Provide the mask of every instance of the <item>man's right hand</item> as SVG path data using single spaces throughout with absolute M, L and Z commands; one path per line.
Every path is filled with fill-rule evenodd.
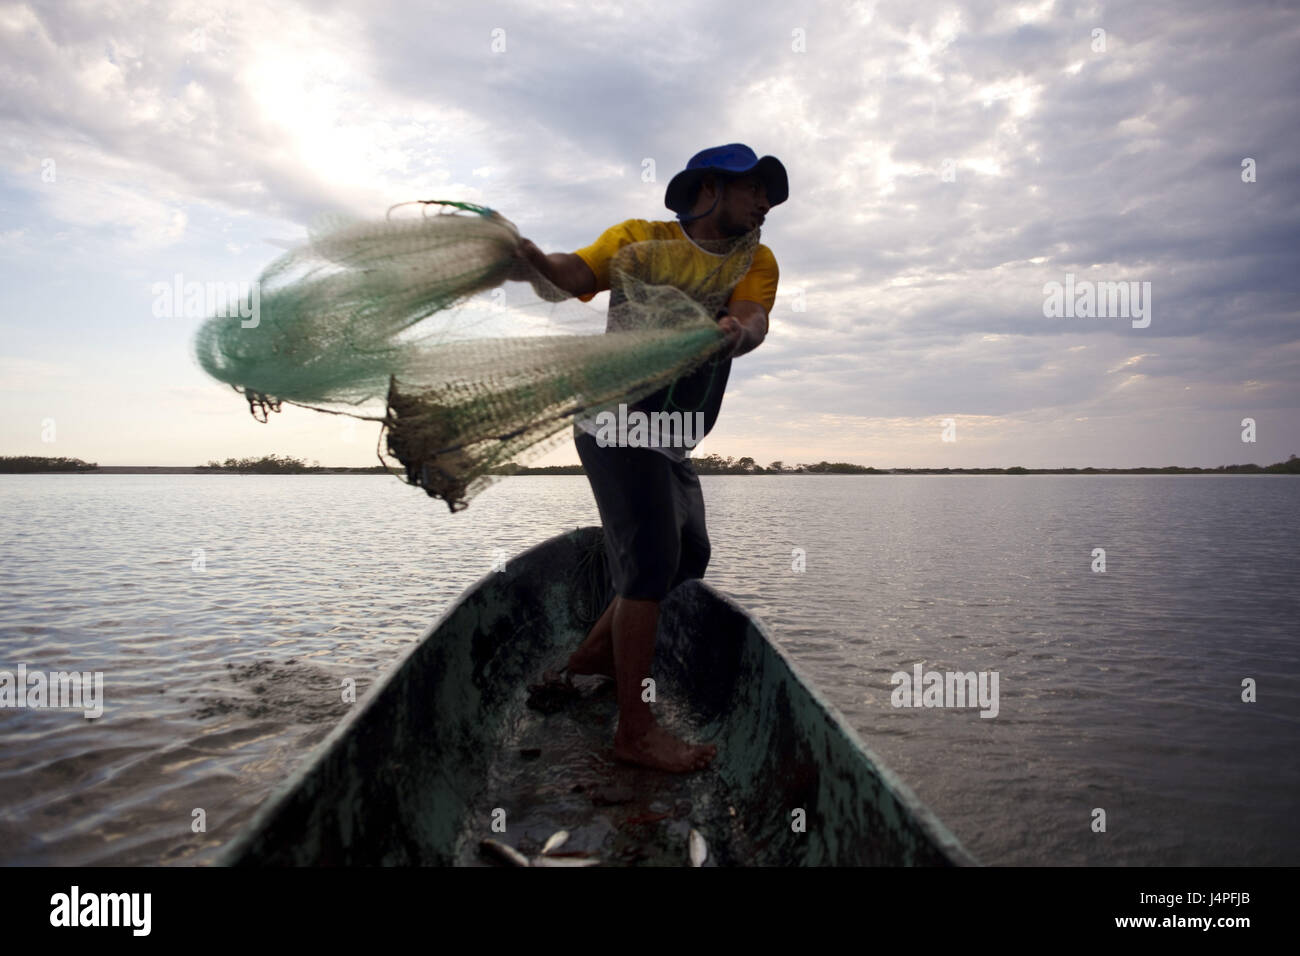
M 538 286 L 534 281 L 539 272 L 554 289 L 545 292 L 538 290 L 540 296 L 551 301 L 558 301 L 557 295 L 572 296 L 586 295 L 596 292 L 596 275 L 579 255 L 567 253 L 544 254 L 531 240 L 521 237 L 515 256 L 518 264 L 507 278 L 533 282 L 535 290 Z
M 520 243 L 520 254 L 535 264 L 540 260 L 545 260 L 545 254 L 530 240 L 526 238 L 521 238 Z
M 555 262 L 530 240 L 522 237 L 514 257 L 514 264 L 507 276 L 508 280 L 521 281 L 530 283 L 538 297 L 546 301 L 560 302 L 574 294 L 568 290 L 557 273 Z
M 518 262 L 509 275 L 510 279 L 516 281 L 531 281 L 533 270 L 539 271 L 550 280 L 550 265 L 545 254 L 532 241 L 522 237 L 515 255 Z

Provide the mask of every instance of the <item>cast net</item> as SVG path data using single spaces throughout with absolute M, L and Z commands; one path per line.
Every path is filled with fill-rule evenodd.
M 611 259 L 609 310 L 602 327 L 600 312 L 571 298 L 519 254 L 522 239 L 516 226 L 494 210 L 466 203 L 419 201 L 419 215 L 391 215 L 380 221 L 337 221 L 271 264 L 259 278 L 260 301 L 253 317 L 212 315 L 198 330 L 194 347 L 202 369 L 243 393 L 255 418 L 264 423 L 283 402 L 380 423 L 379 444 L 402 465 L 398 469 L 378 453 L 384 465 L 457 511 L 500 476 L 501 465 L 531 460 L 560 442 L 571 422 L 646 396 L 719 354 L 726 339 L 715 323 L 736 284 L 749 269 L 760 231 L 722 240 L 668 239 L 627 244 Z M 709 268 L 698 268 L 702 248 Z

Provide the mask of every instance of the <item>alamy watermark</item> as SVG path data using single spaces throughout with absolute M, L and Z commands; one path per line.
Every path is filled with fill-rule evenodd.
M 39 671 L 28 672 L 25 664 L 20 664 L 15 672 L 0 669 L 0 708 L 21 708 L 82 709 L 86 718 L 99 718 L 103 712 L 103 672 L 54 671 L 47 673 Z
M 891 676 L 891 683 L 896 685 L 891 694 L 892 707 L 945 707 L 954 708 L 981 707 L 980 718 L 995 718 L 999 712 L 999 673 L 995 671 L 965 672 L 953 672 L 923 671 L 921 663 L 916 663 L 911 674 L 899 670 Z
M 240 323 L 242 328 L 256 328 L 260 322 L 260 283 L 256 281 L 211 282 L 185 281 L 181 273 L 176 273 L 172 282 L 154 282 L 150 288 L 153 296 L 152 313 L 157 318 L 176 318 L 239 317 L 245 320 Z
M 609 410 L 600 411 L 595 417 L 595 438 L 599 446 L 674 448 L 693 448 L 704 437 L 704 412 L 646 412 L 634 409 L 630 411 L 625 403 L 619 403 L 617 414 Z
M 1049 318 L 1069 317 L 1088 318 L 1132 318 L 1132 328 L 1148 328 L 1152 317 L 1151 281 L 1094 282 L 1090 280 L 1075 280 L 1074 273 L 1066 273 L 1064 285 L 1054 280 L 1043 285 L 1044 300 L 1043 315 Z
M 82 892 L 78 885 L 72 885 L 69 893 L 57 893 L 51 896 L 50 925 L 56 927 L 130 927 L 134 936 L 148 936 L 151 931 L 151 892 L 100 893 Z

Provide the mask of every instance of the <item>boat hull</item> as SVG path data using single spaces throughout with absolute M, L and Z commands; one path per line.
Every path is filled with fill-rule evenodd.
M 657 715 L 686 738 L 716 743 L 720 754 L 709 772 L 675 775 L 619 765 L 609 755 L 617 709 L 607 683 L 594 679 L 555 713 L 541 713 L 525 703 L 544 669 L 560 667 L 612 597 L 599 528 L 581 528 L 542 543 L 489 574 L 461 596 L 413 651 L 367 693 L 296 774 L 270 798 L 220 858 L 225 865 L 469 865 L 491 862 L 479 851 L 482 839 L 496 839 L 535 858 L 546 836 L 562 827 L 572 835 L 561 850 L 610 864 L 687 865 L 690 829 L 702 834 L 710 849 L 707 865 L 969 865 L 975 862 L 958 841 L 869 750 L 821 695 L 801 678 L 766 629 L 729 598 L 699 580 L 676 587 L 662 604 L 654 673 Z

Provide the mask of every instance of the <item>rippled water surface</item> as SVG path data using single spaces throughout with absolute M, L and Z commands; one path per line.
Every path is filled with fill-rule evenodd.
M 982 861 L 995 864 L 1300 864 L 1300 826 L 1293 811 L 1300 786 L 1300 561 L 1300 481 L 1284 476 L 726 477 L 703 478 L 714 557 L 706 579 L 752 610 L 871 747 Z M 346 712 L 337 689 L 350 676 L 360 692 L 412 647 L 447 604 L 504 556 L 599 517 L 582 475 L 502 480 L 459 514 L 386 476 L 0 475 L 0 669 L 104 671 L 104 713 L 93 720 L 69 710 L 0 709 L 0 863 L 137 864 L 208 862 L 273 789 Z M 895 708 L 891 674 L 924 670 L 998 673 L 999 715 L 984 720 L 975 709 Z M 1241 701 L 1246 678 L 1257 683 L 1257 703 Z M 1091 570 L 1095 548 L 1105 548 L 1106 572 Z M 1106 832 L 1092 830 L 1095 808 L 1106 810 Z M 196 809 L 204 812 L 206 832 L 191 832 Z

